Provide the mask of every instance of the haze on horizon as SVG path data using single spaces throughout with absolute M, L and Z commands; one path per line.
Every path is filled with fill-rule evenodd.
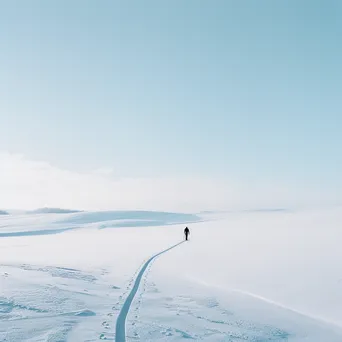
M 236 208 L 286 207 L 341 204 L 342 144 L 341 128 L 342 124 L 340 93 L 342 82 L 340 63 L 342 51 L 340 43 L 342 4 L 338 1 L 260 1 L 256 3 L 217 1 L 123 2 L 62 1 L 48 2 L 38 1 L 2 3 L 0 14 L 1 71 L 0 104 L 0 208 L 36 209 L 43 206 L 95 210 L 133 209 L 195 211 L 202 210 L 225 210 Z

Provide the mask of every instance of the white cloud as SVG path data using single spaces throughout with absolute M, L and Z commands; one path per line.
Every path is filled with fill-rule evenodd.
M 20 155 L 5 153 L 0 153 L 0 208 L 8 208 L 31 209 L 44 206 L 91 210 L 143 209 L 148 210 L 172 210 L 187 211 L 210 210 L 223 210 L 240 207 L 250 208 L 254 207 L 277 206 L 305 203 L 305 199 L 312 198 L 312 194 L 291 191 L 286 187 L 264 186 L 253 184 L 230 182 L 226 180 L 204 179 L 196 177 L 176 179 L 170 178 L 132 178 L 114 179 L 112 170 L 100 168 L 94 172 L 82 173 L 59 169 L 45 162 L 29 160 Z

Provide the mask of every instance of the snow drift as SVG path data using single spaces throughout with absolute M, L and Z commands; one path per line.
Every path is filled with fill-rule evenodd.
M 100 339 L 115 340 L 115 325 L 129 295 L 133 293 L 127 312 L 125 336 L 127 340 L 177 341 L 184 339 L 215 341 L 286 341 L 335 342 L 342 340 L 342 318 L 341 273 L 339 268 L 342 214 L 340 208 L 317 211 L 287 211 L 230 213 L 211 214 L 201 218 L 196 215 L 150 212 L 114 212 L 4 216 L 0 218 L 0 314 L 0 341 L 96 341 Z M 169 249 L 183 240 L 182 232 L 186 223 L 191 229 L 190 241 Z M 52 230 L 56 230 L 49 235 L 28 233 Z M 3 235 L 26 231 L 26 235 Z M 127 225 L 127 220 L 137 224 Z M 151 260 L 162 251 L 166 252 Z

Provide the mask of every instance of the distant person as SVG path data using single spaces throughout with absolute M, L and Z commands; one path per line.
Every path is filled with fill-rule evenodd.
M 188 236 L 190 233 L 190 231 L 188 227 L 187 226 L 184 230 L 185 238 L 186 242 L 188 240 Z

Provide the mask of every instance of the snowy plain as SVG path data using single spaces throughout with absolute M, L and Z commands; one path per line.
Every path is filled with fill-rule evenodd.
M 127 313 L 123 321 L 126 328 L 124 341 L 179 341 L 184 339 L 212 341 L 284 341 L 333 342 L 342 341 L 342 270 L 341 266 L 342 218 L 341 208 L 290 211 L 254 211 L 223 213 L 183 214 L 133 211 L 121 212 L 87 212 L 1 215 L 0 220 L 0 341 L 60 342 L 65 341 L 78 342 L 106 340 L 119 341 L 122 337 L 116 336 L 118 316 Z M 185 224 L 191 229 L 190 241 L 182 243 Z

